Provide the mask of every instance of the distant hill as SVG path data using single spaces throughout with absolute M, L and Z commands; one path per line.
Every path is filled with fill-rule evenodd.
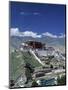
M 39 38 L 25 37 L 13 36 L 11 37 L 10 38 L 10 49 L 11 47 L 15 48 L 19 48 L 22 42 L 29 41 L 27 40 L 32 40 L 39 41 L 46 44 L 48 46 L 53 46 L 54 48 L 63 52 L 65 52 L 65 38 L 52 38 L 47 36 L 45 37 Z

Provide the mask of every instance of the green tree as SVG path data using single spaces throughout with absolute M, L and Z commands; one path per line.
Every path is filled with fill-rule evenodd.
M 66 85 L 66 76 L 65 75 L 63 76 L 60 78 L 59 76 L 57 80 L 58 85 Z
M 38 85 L 36 81 L 34 80 L 32 83 L 32 87 L 38 87 Z
M 32 80 L 32 74 L 34 71 L 33 67 L 28 63 L 26 63 L 25 68 L 25 74 L 27 78 L 26 84 L 27 83 L 28 83 L 29 80 Z
M 53 65 L 51 63 L 50 68 L 53 69 Z

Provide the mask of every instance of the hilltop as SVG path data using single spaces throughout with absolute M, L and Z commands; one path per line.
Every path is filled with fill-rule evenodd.
M 38 38 L 26 37 L 12 36 L 10 37 L 10 41 L 11 45 L 10 43 L 10 49 L 12 47 L 13 48 L 17 48 L 18 49 L 20 47 L 21 43 L 29 40 L 40 41 L 41 43 L 45 43 L 47 46 L 51 46 L 55 48 L 56 50 L 60 50 L 61 52 L 65 53 L 65 38 L 56 38 L 46 37 Z

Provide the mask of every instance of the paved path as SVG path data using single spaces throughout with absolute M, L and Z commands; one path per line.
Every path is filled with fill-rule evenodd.
M 37 61 L 44 66 L 46 65 L 35 55 L 34 50 L 33 52 L 30 48 L 30 53 L 34 56 Z

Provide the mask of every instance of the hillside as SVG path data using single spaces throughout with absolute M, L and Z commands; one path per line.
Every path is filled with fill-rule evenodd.
M 28 52 L 23 52 L 17 51 L 19 52 L 15 51 L 11 53 L 10 62 L 10 79 L 16 80 L 22 73 L 25 73 L 24 68 L 24 67 L 26 64 L 30 64 L 33 68 L 41 66 L 41 64 L 32 56 L 34 55 L 32 55 Z
M 48 46 L 52 46 L 56 49 L 58 50 L 58 48 L 61 52 L 65 53 L 65 38 L 52 38 L 48 37 L 36 38 L 28 37 L 24 37 L 12 36 L 11 38 L 10 36 L 10 41 L 11 45 L 10 43 L 11 46 L 9 47 L 18 48 L 19 48 L 22 42 L 29 41 L 27 40 L 32 40 L 39 41 L 46 44 Z

